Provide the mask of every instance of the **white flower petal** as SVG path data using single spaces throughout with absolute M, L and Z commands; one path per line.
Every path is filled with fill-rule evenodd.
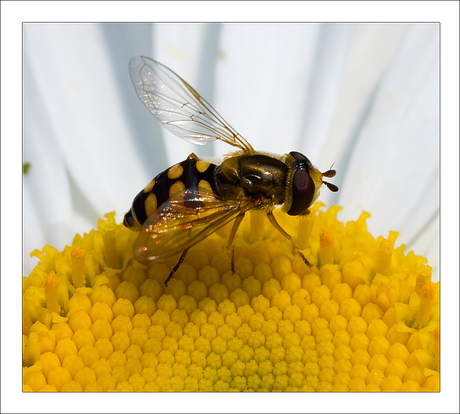
M 62 154 L 70 174 L 81 191 L 88 199 L 92 207 L 99 215 L 112 210 L 121 211 L 127 207 L 123 202 L 132 197 L 131 181 L 146 182 L 149 178 L 139 166 L 140 162 L 138 155 L 131 145 L 125 145 L 130 141 L 124 112 L 113 70 L 110 65 L 100 29 L 97 25 L 76 25 L 34 25 L 26 27 L 25 38 L 27 44 L 26 57 L 33 71 L 46 108 Z M 49 48 L 39 47 L 45 44 L 54 46 Z M 125 170 L 130 170 L 129 177 Z M 123 164 L 130 167 L 121 168 Z
M 362 210 L 370 212 L 373 218 L 368 221 L 368 228 L 374 236 L 385 235 L 391 229 L 399 232 L 398 244 L 411 242 L 424 226 L 428 225 L 439 210 L 438 195 L 438 140 L 437 25 L 412 26 L 394 62 L 379 85 L 372 103 L 365 123 L 359 133 L 356 144 L 353 149 L 339 197 L 339 204 L 346 207 L 341 216 L 344 220 L 353 218 Z M 436 269 L 439 263 L 435 259 L 431 264 Z
M 316 41 L 320 25 L 302 25 L 290 24 L 262 25 L 250 24 L 248 25 L 225 25 L 223 29 L 216 82 L 216 106 L 220 114 L 244 137 L 249 140 L 255 149 L 277 153 L 285 153 L 294 149 L 302 139 L 302 121 L 312 67 L 311 63 L 316 49 Z M 222 143 L 217 143 L 216 148 L 217 153 L 228 153 L 228 148 Z
M 45 243 L 50 243 L 57 248 L 63 249 L 65 245 L 62 240 L 71 240 L 74 235 L 73 230 L 66 224 L 72 221 L 72 202 L 67 173 L 63 160 L 58 149 L 54 132 L 49 122 L 49 115 L 41 104 L 43 100 L 37 89 L 33 76 L 26 64 L 24 88 L 27 92 L 27 103 L 24 107 L 24 117 L 28 120 L 24 124 L 24 162 L 30 165 L 24 179 L 24 228 L 27 236 L 24 241 L 24 264 L 30 270 L 36 263 L 38 259 L 29 257 L 29 253 L 36 248 L 41 248 Z

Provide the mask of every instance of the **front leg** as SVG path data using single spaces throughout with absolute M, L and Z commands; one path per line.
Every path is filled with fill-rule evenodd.
M 287 233 L 279 224 L 276 220 L 272 212 L 270 210 L 267 214 L 267 216 L 272 225 L 285 237 L 291 242 L 296 251 L 301 257 L 305 263 L 309 266 L 312 266 L 297 246 L 292 239 L 292 236 Z

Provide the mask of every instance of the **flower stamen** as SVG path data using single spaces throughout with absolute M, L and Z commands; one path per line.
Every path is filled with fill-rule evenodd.
M 427 265 L 423 265 L 420 269 L 416 279 L 415 292 L 416 293 L 420 296 L 421 296 L 421 290 L 425 285 L 431 281 L 432 268 L 431 267 Z
M 332 231 L 328 230 L 324 230 L 320 235 L 320 253 L 321 265 L 332 264 L 334 263 L 334 235 Z
M 393 243 L 385 239 L 380 242 L 379 249 L 379 264 L 378 273 L 379 273 L 385 276 L 391 276 L 391 262 L 393 250 Z
M 84 287 L 86 282 L 85 277 L 85 261 L 86 253 L 84 249 L 78 246 L 77 246 L 72 249 L 71 254 L 72 275 L 73 283 L 75 287 Z
M 420 303 L 416 317 L 415 326 L 421 327 L 425 326 L 428 321 L 430 317 L 430 314 L 434 304 L 434 300 L 436 293 L 435 284 L 430 282 L 421 288 L 420 293 Z
M 59 281 L 57 277 L 53 271 L 47 278 L 45 282 L 45 293 L 46 303 L 47 309 L 51 312 L 55 312 L 59 314 L 60 313 L 59 298 Z
M 117 241 L 116 237 L 117 235 L 116 228 L 116 224 L 109 220 L 107 221 L 103 221 L 101 225 L 101 232 L 105 247 L 104 254 L 105 261 L 108 267 L 115 269 L 119 268 L 119 259 L 117 251 Z
M 302 250 L 307 248 L 311 234 L 313 226 L 315 219 L 314 221 L 315 216 L 312 214 L 307 214 L 299 216 L 298 232 L 297 241 L 298 248 Z

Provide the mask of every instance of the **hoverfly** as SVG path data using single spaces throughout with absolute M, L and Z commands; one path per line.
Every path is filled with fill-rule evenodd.
M 282 211 L 294 216 L 308 214 L 309 208 L 318 197 L 320 188 L 324 184 L 333 192 L 338 191 L 338 187 L 328 182 L 323 181 L 323 177 L 334 177 L 337 171 L 331 170 L 322 173 L 313 166 L 306 156 L 298 152 L 277 156 L 257 151 L 240 135 L 184 80 L 170 69 L 150 58 L 139 56 L 131 59 L 129 66 L 130 77 L 140 99 L 151 113 L 170 131 L 177 136 L 194 144 L 203 145 L 215 140 L 221 140 L 239 149 L 228 155 L 220 165 L 201 160 L 193 153 L 185 160 L 160 173 L 135 197 L 131 208 L 124 218 L 124 226 L 141 231 L 135 244 L 135 256 L 142 261 L 168 257 L 181 252 L 181 256 L 165 282 L 165 286 L 182 263 L 189 248 L 230 222 L 234 221 L 226 247 L 227 251 L 231 249 L 234 238 L 246 212 L 253 209 L 263 210 L 273 226 L 291 242 L 306 264 L 311 265 L 294 243 L 291 236 L 280 227 L 272 212 L 276 205 L 281 205 Z

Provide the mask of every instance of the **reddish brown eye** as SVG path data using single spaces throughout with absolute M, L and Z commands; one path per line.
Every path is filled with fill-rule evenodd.
M 309 174 L 308 159 L 303 154 L 296 152 L 291 152 L 290 155 L 294 158 L 295 162 L 294 164 L 295 168 L 292 178 L 291 184 L 292 188 L 292 202 L 290 210 L 288 211 L 288 215 L 299 215 L 305 212 L 311 204 L 315 193 L 315 185 Z

